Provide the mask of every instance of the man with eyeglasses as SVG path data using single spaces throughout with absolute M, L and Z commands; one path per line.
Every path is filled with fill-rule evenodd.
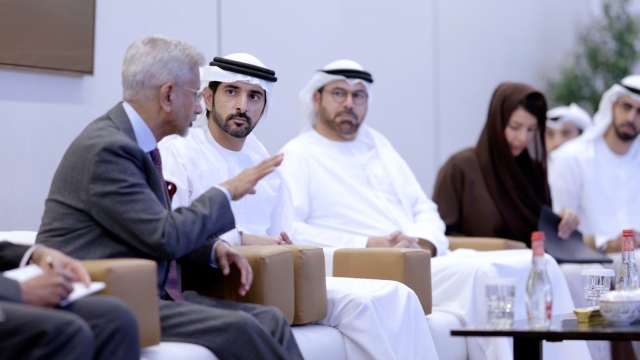
M 197 344 L 205 347 L 221 359 L 302 359 L 301 354 L 287 321 L 281 311 L 272 307 L 207 298 L 191 291 L 183 293 L 171 281 L 175 262 L 217 267 L 227 276 L 233 266 L 240 272 L 239 294 L 245 296 L 254 277 L 246 258 L 216 236 L 235 228 L 235 222 L 230 202 L 253 192 L 259 180 L 275 170 L 282 160 L 281 156 L 272 157 L 220 184 L 206 189 L 190 206 L 172 210 L 156 143 L 171 134 L 186 135 L 194 118 L 202 112 L 198 89 L 200 85 L 199 67 L 204 64 L 204 55 L 189 43 L 161 36 L 150 36 L 134 42 L 126 51 L 122 71 L 123 101 L 89 124 L 72 143 L 62 159 L 53 179 L 36 241 L 80 259 L 111 258 L 144 258 L 156 261 L 158 273 L 159 308 L 162 340 Z
M 300 94 L 305 128 L 311 130 L 290 141 L 282 150 L 287 160 L 283 172 L 291 185 L 296 213 L 296 228 L 302 241 L 309 244 L 332 247 L 384 247 L 423 248 L 431 251 L 432 255 L 447 253 L 448 241 L 444 233 L 444 225 L 438 214 L 436 205 L 425 196 L 411 171 L 400 156 L 380 133 L 363 124 L 368 107 L 368 99 L 373 78 L 360 65 L 350 60 L 339 60 L 329 64 L 322 70 L 317 72 Z M 340 208 L 324 207 L 322 197 L 328 200 L 336 198 L 349 199 L 350 205 Z M 360 215 L 366 209 L 381 209 L 380 213 L 371 211 L 356 225 L 348 217 Z M 399 216 L 395 213 L 417 214 L 417 219 Z M 377 236 L 363 236 L 375 229 L 379 229 Z M 355 231 L 352 226 L 363 226 L 367 231 Z M 385 226 L 400 220 L 402 226 Z M 401 198 L 395 196 L 396 191 L 400 191 Z M 387 165 L 391 165 L 393 169 L 390 174 Z M 391 232 L 385 232 L 389 228 L 398 229 Z
M 456 327 L 470 326 L 485 327 L 487 314 L 482 311 L 485 278 L 516 277 L 520 283 L 525 283 L 530 271 L 531 250 L 511 250 L 476 252 L 463 249 L 449 253 L 444 224 L 435 205 L 425 194 L 410 168 L 383 135 L 363 123 L 372 89 L 373 77 L 362 66 L 352 60 L 339 60 L 329 64 L 315 74 L 300 93 L 304 132 L 286 144 L 282 150 L 286 159 L 279 170 L 289 182 L 294 206 L 296 238 L 300 243 L 331 248 L 398 247 L 421 248 L 430 250 L 433 257 L 431 261 L 431 278 L 434 313 L 455 315 L 455 325 L 450 322 L 439 322 L 429 315 L 427 321 L 435 321 L 431 331 L 448 331 L 447 326 Z M 489 338 L 467 337 L 466 342 L 468 359 L 513 359 L 513 354 L 508 340 L 504 338 Z M 574 307 L 566 284 L 558 266 L 552 258 L 548 260 L 547 269 L 553 279 L 554 295 L 554 315 L 572 311 Z M 571 354 L 578 358 L 589 357 L 585 343 L 571 344 L 566 342 L 560 345 L 544 346 L 554 348 L 549 352 L 545 349 L 545 358 L 562 358 L 550 355 Z M 517 319 L 525 317 L 524 300 L 515 304 L 514 312 Z

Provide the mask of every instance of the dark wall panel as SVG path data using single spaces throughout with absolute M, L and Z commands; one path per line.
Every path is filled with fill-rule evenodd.
M 93 73 L 95 6 L 95 0 L 0 0 L 0 65 L 6 65 L 49 70 L 56 70 L 89 74 Z

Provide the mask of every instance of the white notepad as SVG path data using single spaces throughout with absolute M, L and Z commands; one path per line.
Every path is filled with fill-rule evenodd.
M 83 283 L 77 282 L 73 282 L 73 290 L 67 298 L 61 301 L 59 305 L 63 307 L 71 303 L 76 300 L 97 292 L 105 288 L 106 284 L 103 282 L 91 282 L 88 288 Z M 23 282 L 42 274 L 43 272 L 41 268 L 38 265 L 33 264 L 20 268 L 18 268 L 3 272 L 1 275 L 19 282 Z

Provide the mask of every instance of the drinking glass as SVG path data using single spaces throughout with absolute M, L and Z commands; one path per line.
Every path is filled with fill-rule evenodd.
M 600 296 L 610 291 L 611 280 L 614 276 L 614 271 L 610 269 L 585 269 L 581 271 L 585 293 L 585 302 L 587 307 L 598 306 L 599 304 L 598 300 Z
M 517 278 L 489 278 L 485 280 L 485 290 L 487 305 L 487 311 L 488 327 L 493 328 L 512 328 L 514 319 L 514 306 L 515 290 L 517 282 Z

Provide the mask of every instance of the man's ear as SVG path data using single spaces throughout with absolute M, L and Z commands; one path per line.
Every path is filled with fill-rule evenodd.
M 210 87 L 206 87 L 204 90 L 204 92 L 203 97 L 204 95 L 205 106 L 208 111 L 212 111 L 213 105 L 213 92 Z
M 321 98 L 321 94 L 319 91 L 315 91 L 313 95 L 313 103 L 315 111 L 318 112 L 318 111 L 320 104 Z
M 165 83 L 160 89 L 158 95 L 158 99 L 160 106 L 165 112 L 169 113 L 171 110 L 175 95 L 175 86 L 170 83 Z

